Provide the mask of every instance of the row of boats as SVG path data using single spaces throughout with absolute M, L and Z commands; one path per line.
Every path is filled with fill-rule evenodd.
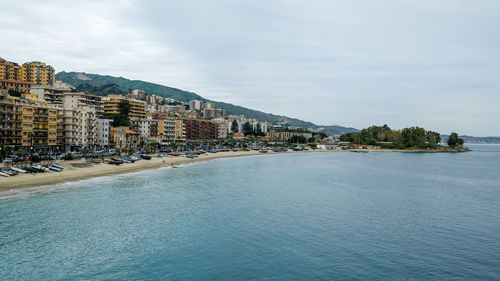
M 50 171 L 59 172 L 63 170 L 64 168 L 55 164 L 50 164 L 52 165 L 41 165 L 23 166 L 20 168 L 14 167 L 4 168 L 0 170 L 0 176 L 7 177 L 14 176 L 19 174 L 28 173 L 42 173 Z

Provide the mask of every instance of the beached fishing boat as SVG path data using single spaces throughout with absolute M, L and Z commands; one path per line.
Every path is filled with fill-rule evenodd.
M 115 158 L 110 158 L 112 159 L 108 160 L 108 163 L 111 164 L 118 165 L 123 164 L 123 160 Z
M 21 168 L 30 173 L 38 173 L 39 171 L 39 170 L 32 167 L 26 166 Z
M 0 172 L 0 176 L 7 177 L 11 176 L 10 175 L 6 173 L 2 172 Z
M 64 169 L 65 168 L 58 165 L 54 164 L 50 165 L 61 170 L 62 170 Z M 99 159 L 98 161 L 100 162 Z
M 11 176 L 13 176 L 18 174 L 20 173 L 9 168 L 4 168 L 6 169 L 2 169 L 2 173 L 3 172 L 10 175 Z
M 52 171 L 59 172 L 63 170 L 61 169 L 56 167 L 52 165 L 47 168 Z
M 25 170 L 14 167 L 11 167 L 11 169 L 20 173 L 26 173 L 26 171 Z
M 147 155 L 140 155 L 141 158 L 147 160 L 151 160 L 151 156 Z
M 268 153 L 268 151 L 266 150 L 259 150 L 260 153 Z
M 32 167 L 39 170 L 43 172 L 45 172 L 49 171 L 49 169 L 40 165 L 33 165 Z

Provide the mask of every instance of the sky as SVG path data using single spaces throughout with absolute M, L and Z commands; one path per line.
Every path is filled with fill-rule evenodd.
M 152 82 L 194 92 L 208 99 L 227 102 L 266 112 L 295 117 L 321 125 L 336 124 L 358 128 L 387 124 L 392 128 L 418 126 L 443 133 L 454 131 L 463 135 L 500 136 L 500 0 L 427 0 L 411 1 L 373 0 L 357 1 L 244 0 L 180 1 L 102 1 L 84 0 L 62 1 L 14 1 L 0 0 L 0 19 L 0 57 L 20 63 L 36 60 L 51 64 L 58 71 L 73 71 L 118 76 Z

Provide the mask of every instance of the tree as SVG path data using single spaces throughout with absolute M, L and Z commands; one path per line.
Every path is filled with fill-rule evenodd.
M 11 153 L 12 149 L 11 147 L 0 144 L 0 162 L 1 162 Z M 27 151 L 22 150 L 25 152 Z
M 233 120 L 231 127 L 231 132 L 235 133 L 236 132 L 238 131 L 238 122 L 235 120 Z
M 245 122 L 247 123 L 244 123 L 243 128 L 243 132 L 245 136 L 253 134 L 253 129 L 250 123 L 249 122 Z
M 447 141 L 447 143 L 450 147 L 454 147 L 461 146 L 463 145 L 464 141 L 462 138 L 459 138 L 458 134 L 454 132 L 452 132 L 449 137 Z
M 307 143 L 307 139 L 303 136 L 293 136 L 290 138 L 290 142 L 293 143 L 298 143 L 305 144 Z
M 258 134 L 262 133 L 261 124 L 259 123 L 257 123 L 256 128 L 256 130 L 255 130 L 257 134 Z
M 129 121 L 128 117 L 130 112 L 130 104 L 128 100 L 121 100 L 118 106 L 119 112 L 119 114 L 114 114 L 110 116 L 113 120 L 112 125 L 113 127 L 124 126 L 129 126 Z

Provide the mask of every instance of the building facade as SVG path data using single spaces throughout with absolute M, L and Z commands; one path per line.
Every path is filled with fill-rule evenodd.
M 184 119 L 183 122 L 185 127 L 186 135 L 186 141 L 213 140 L 217 139 L 217 127 L 216 123 L 205 120 L 193 119 Z
M 107 115 L 120 114 L 119 104 L 123 101 L 127 101 L 130 105 L 129 118 L 136 117 L 140 119 L 146 117 L 146 108 L 147 102 L 133 99 L 127 99 L 126 97 L 118 95 L 109 95 L 109 96 L 102 98 L 103 104 L 104 113 Z

